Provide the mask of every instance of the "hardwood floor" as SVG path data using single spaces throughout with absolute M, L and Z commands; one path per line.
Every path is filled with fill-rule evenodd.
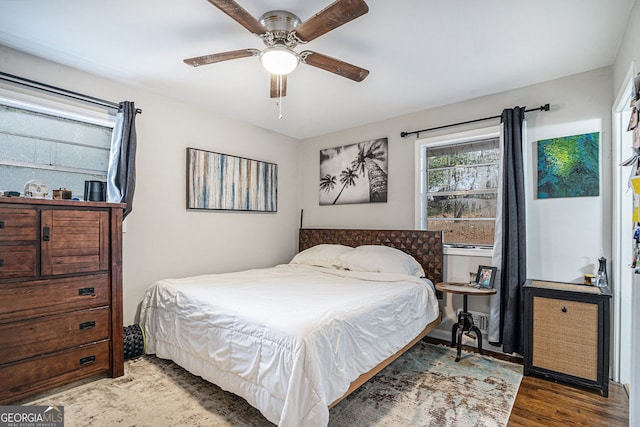
M 602 426 L 628 426 L 628 408 L 629 400 L 623 386 L 615 383 L 609 383 L 609 398 L 602 397 L 598 392 L 583 389 L 532 376 L 524 376 L 521 383 L 507 427 L 532 426 L 587 426 L 591 427 Z

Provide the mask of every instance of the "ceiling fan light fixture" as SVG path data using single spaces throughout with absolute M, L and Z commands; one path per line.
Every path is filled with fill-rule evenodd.
M 260 60 L 263 66 L 269 73 L 277 75 L 285 75 L 295 70 L 299 62 L 299 56 L 293 51 L 285 46 L 278 45 L 269 47 L 263 50 L 260 55 Z

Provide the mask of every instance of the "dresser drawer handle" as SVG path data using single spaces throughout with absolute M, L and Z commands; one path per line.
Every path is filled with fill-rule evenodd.
M 42 240 L 45 241 L 50 241 L 50 227 L 44 227 L 43 229 L 43 233 Z
M 0 229 L 4 229 L 5 227 L 5 223 L 4 221 L 0 221 Z
M 0 267 L 4 266 L 4 260 L 2 259 L 0 259 Z
M 94 355 L 90 356 L 89 356 L 81 358 L 79 362 L 80 362 L 80 365 L 83 365 L 93 363 L 96 361 L 96 356 Z
M 567 312 L 567 308 L 564 306 L 562 306 L 561 309 L 562 312 L 565 313 Z
M 80 288 L 78 292 L 80 296 L 95 296 L 95 288 L 93 287 L 87 287 L 85 288 Z
M 96 326 L 96 322 L 94 321 L 88 321 L 79 324 L 79 329 L 82 330 L 94 328 Z

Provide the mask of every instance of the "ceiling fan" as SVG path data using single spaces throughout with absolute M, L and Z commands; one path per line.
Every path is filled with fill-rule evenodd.
M 326 55 L 307 50 L 298 53 L 293 50 L 297 45 L 307 43 L 322 35 L 367 13 L 368 7 L 364 0 L 338 0 L 333 3 L 303 23 L 295 14 L 281 10 L 267 11 L 257 20 L 233 0 L 207 0 L 212 4 L 262 40 L 267 47 L 261 51 L 257 49 L 243 49 L 184 59 L 185 63 L 195 67 L 235 59 L 254 56 L 259 56 L 262 64 L 271 74 L 271 83 L 270 98 L 286 96 L 286 76 L 301 63 L 307 64 L 358 82 L 364 80 L 370 71 Z

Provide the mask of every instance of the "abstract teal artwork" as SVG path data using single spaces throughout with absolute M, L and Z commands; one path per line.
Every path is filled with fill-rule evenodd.
M 571 197 L 584 197 L 599 196 L 599 132 L 541 140 L 537 144 L 538 172 L 537 195 L 538 199 Z

